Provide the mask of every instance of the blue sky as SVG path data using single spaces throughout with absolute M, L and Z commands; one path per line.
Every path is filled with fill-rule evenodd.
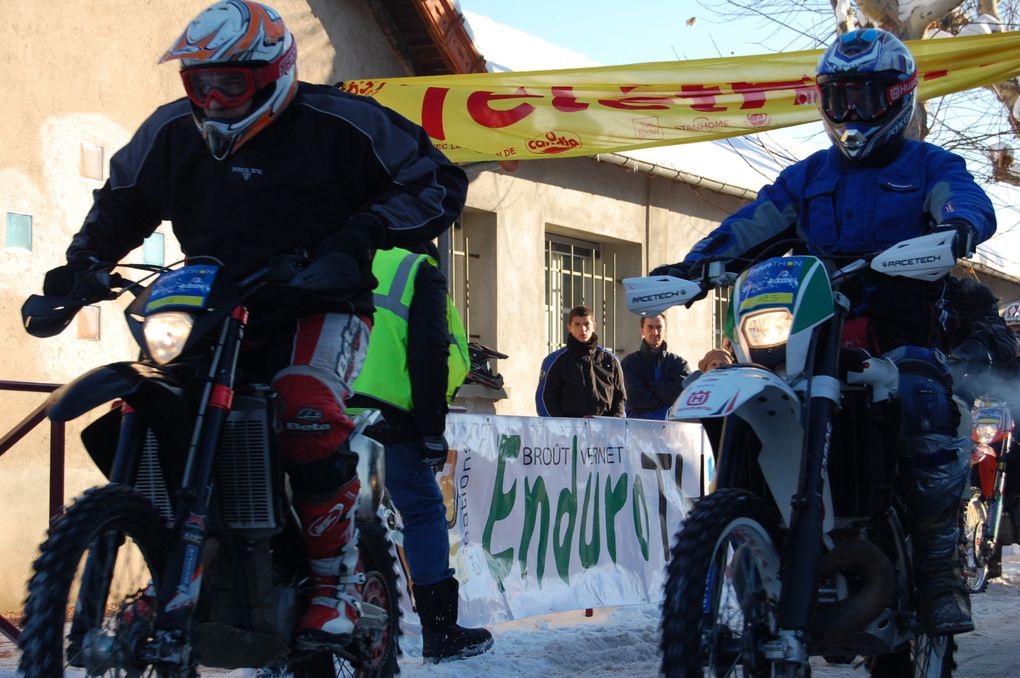
M 462 9 L 477 13 L 585 55 L 606 65 L 752 54 L 809 48 L 788 30 L 776 34 L 776 24 L 764 19 L 744 19 L 737 25 L 722 22 L 693 0 L 623 0 L 619 2 L 598 2 L 575 0 L 459 0 Z M 831 17 L 818 17 L 832 23 Z

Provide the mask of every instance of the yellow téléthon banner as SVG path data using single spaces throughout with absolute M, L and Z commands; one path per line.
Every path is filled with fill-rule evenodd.
M 814 75 L 822 50 L 739 57 L 650 63 L 565 70 L 475 74 L 347 81 L 340 86 L 346 91 L 371 97 L 424 127 L 438 149 L 455 162 L 551 158 L 589 155 L 731 137 L 819 120 Z M 957 38 L 908 42 L 919 69 L 919 97 L 923 100 L 1007 80 L 1020 74 L 1020 32 L 1010 32 Z

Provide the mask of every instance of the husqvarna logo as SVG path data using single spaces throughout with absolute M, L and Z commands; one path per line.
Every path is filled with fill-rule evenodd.
M 882 264 L 883 268 L 907 267 L 922 264 L 926 264 L 938 262 L 942 260 L 942 255 L 930 255 L 928 256 L 914 257 L 905 259 L 885 261 Z
M 697 406 L 702 405 L 707 402 L 710 396 L 710 391 L 699 390 L 691 393 L 686 400 L 686 404 L 689 406 Z
M 660 301 L 681 296 L 680 291 L 670 291 L 631 297 L 631 303 L 635 304 L 647 303 L 653 301 Z

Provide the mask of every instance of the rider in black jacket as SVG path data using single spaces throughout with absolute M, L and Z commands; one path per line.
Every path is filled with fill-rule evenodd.
M 67 251 L 67 263 L 46 273 L 44 293 L 64 297 L 88 279 L 85 272 L 94 261 L 116 262 L 139 245 L 163 221 L 169 221 L 187 257 L 215 257 L 225 274 L 239 279 L 271 261 L 287 263 L 297 250 L 311 254 L 310 272 L 319 267 L 346 271 L 347 286 L 315 294 L 274 286 L 251 300 L 253 325 L 273 319 L 259 334 L 267 343 L 263 365 L 278 395 L 281 448 L 294 492 L 294 502 L 303 524 L 315 594 L 299 625 L 297 644 L 309 650 L 345 644 L 360 616 L 358 557 L 353 528 L 360 486 L 347 438 L 354 425 L 343 407 L 365 357 L 375 281 L 370 269 L 373 250 L 428 241 L 449 227 L 464 205 L 467 182 L 464 173 L 435 149 L 423 129 L 371 100 L 296 80 L 296 41 L 276 10 L 250 0 L 221 0 L 198 15 L 164 55 L 162 61 L 179 60 L 186 97 L 158 108 L 111 160 L 109 180 L 95 194 L 94 204 Z M 287 264 L 274 269 L 280 283 L 294 272 Z

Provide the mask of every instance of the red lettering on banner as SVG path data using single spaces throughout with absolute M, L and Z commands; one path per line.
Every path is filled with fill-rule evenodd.
M 924 73 L 923 78 L 924 81 L 934 80 L 942 77 L 946 77 L 948 74 L 948 70 L 941 70 L 937 71 L 932 71 Z
M 443 110 L 446 97 L 450 88 L 428 87 L 425 92 L 422 99 L 422 127 L 431 138 L 439 140 L 446 140 L 443 122 Z
M 678 96 L 684 99 L 691 99 L 694 103 L 690 104 L 693 110 L 704 112 L 715 112 L 727 110 L 725 106 L 717 105 L 715 97 L 721 94 L 721 88 L 715 86 L 693 85 L 681 85 L 681 92 Z
M 766 102 L 766 93 L 773 91 L 794 90 L 794 105 L 815 104 L 817 93 L 812 78 L 805 77 L 799 80 L 754 83 L 742 82 L 729 83 L 733 91 L 743 96 L 743 102 L 740 107 L 741 110 L 763 108 Z
M 552 105 L 555 109 L 564 112 L 576 112 L 585 110 L 591 107 L 589 103 L 580 102 L 573 94 L 573 87 L 552 87 L 552 95 L 553 93 Z
M 467 97 L 467 110 L 472 119 L 478 124 L 491 129 L 496 129 L 506 127 L 518 122 L 532 113 L 536 108 L 530 104 L 523 103 L 506 110 L 495 110 L 489 106 L 490 102 L 525 98 L 536 99 L 543 99 L 542 95 L 527 94 L 525 88 L 519 87 L 514 94 L 499 94 L 489 91 L 474 92 Z
M 624 110 L 667 110 L 672 100 L 671 96 L 657 96 L 639 97 L 626 97 L 610 99 L 599 99 L 598 103 L 609 108 Z M 638 86 L 621 86 L 620 91 L 625 94 L 637 89 Z

